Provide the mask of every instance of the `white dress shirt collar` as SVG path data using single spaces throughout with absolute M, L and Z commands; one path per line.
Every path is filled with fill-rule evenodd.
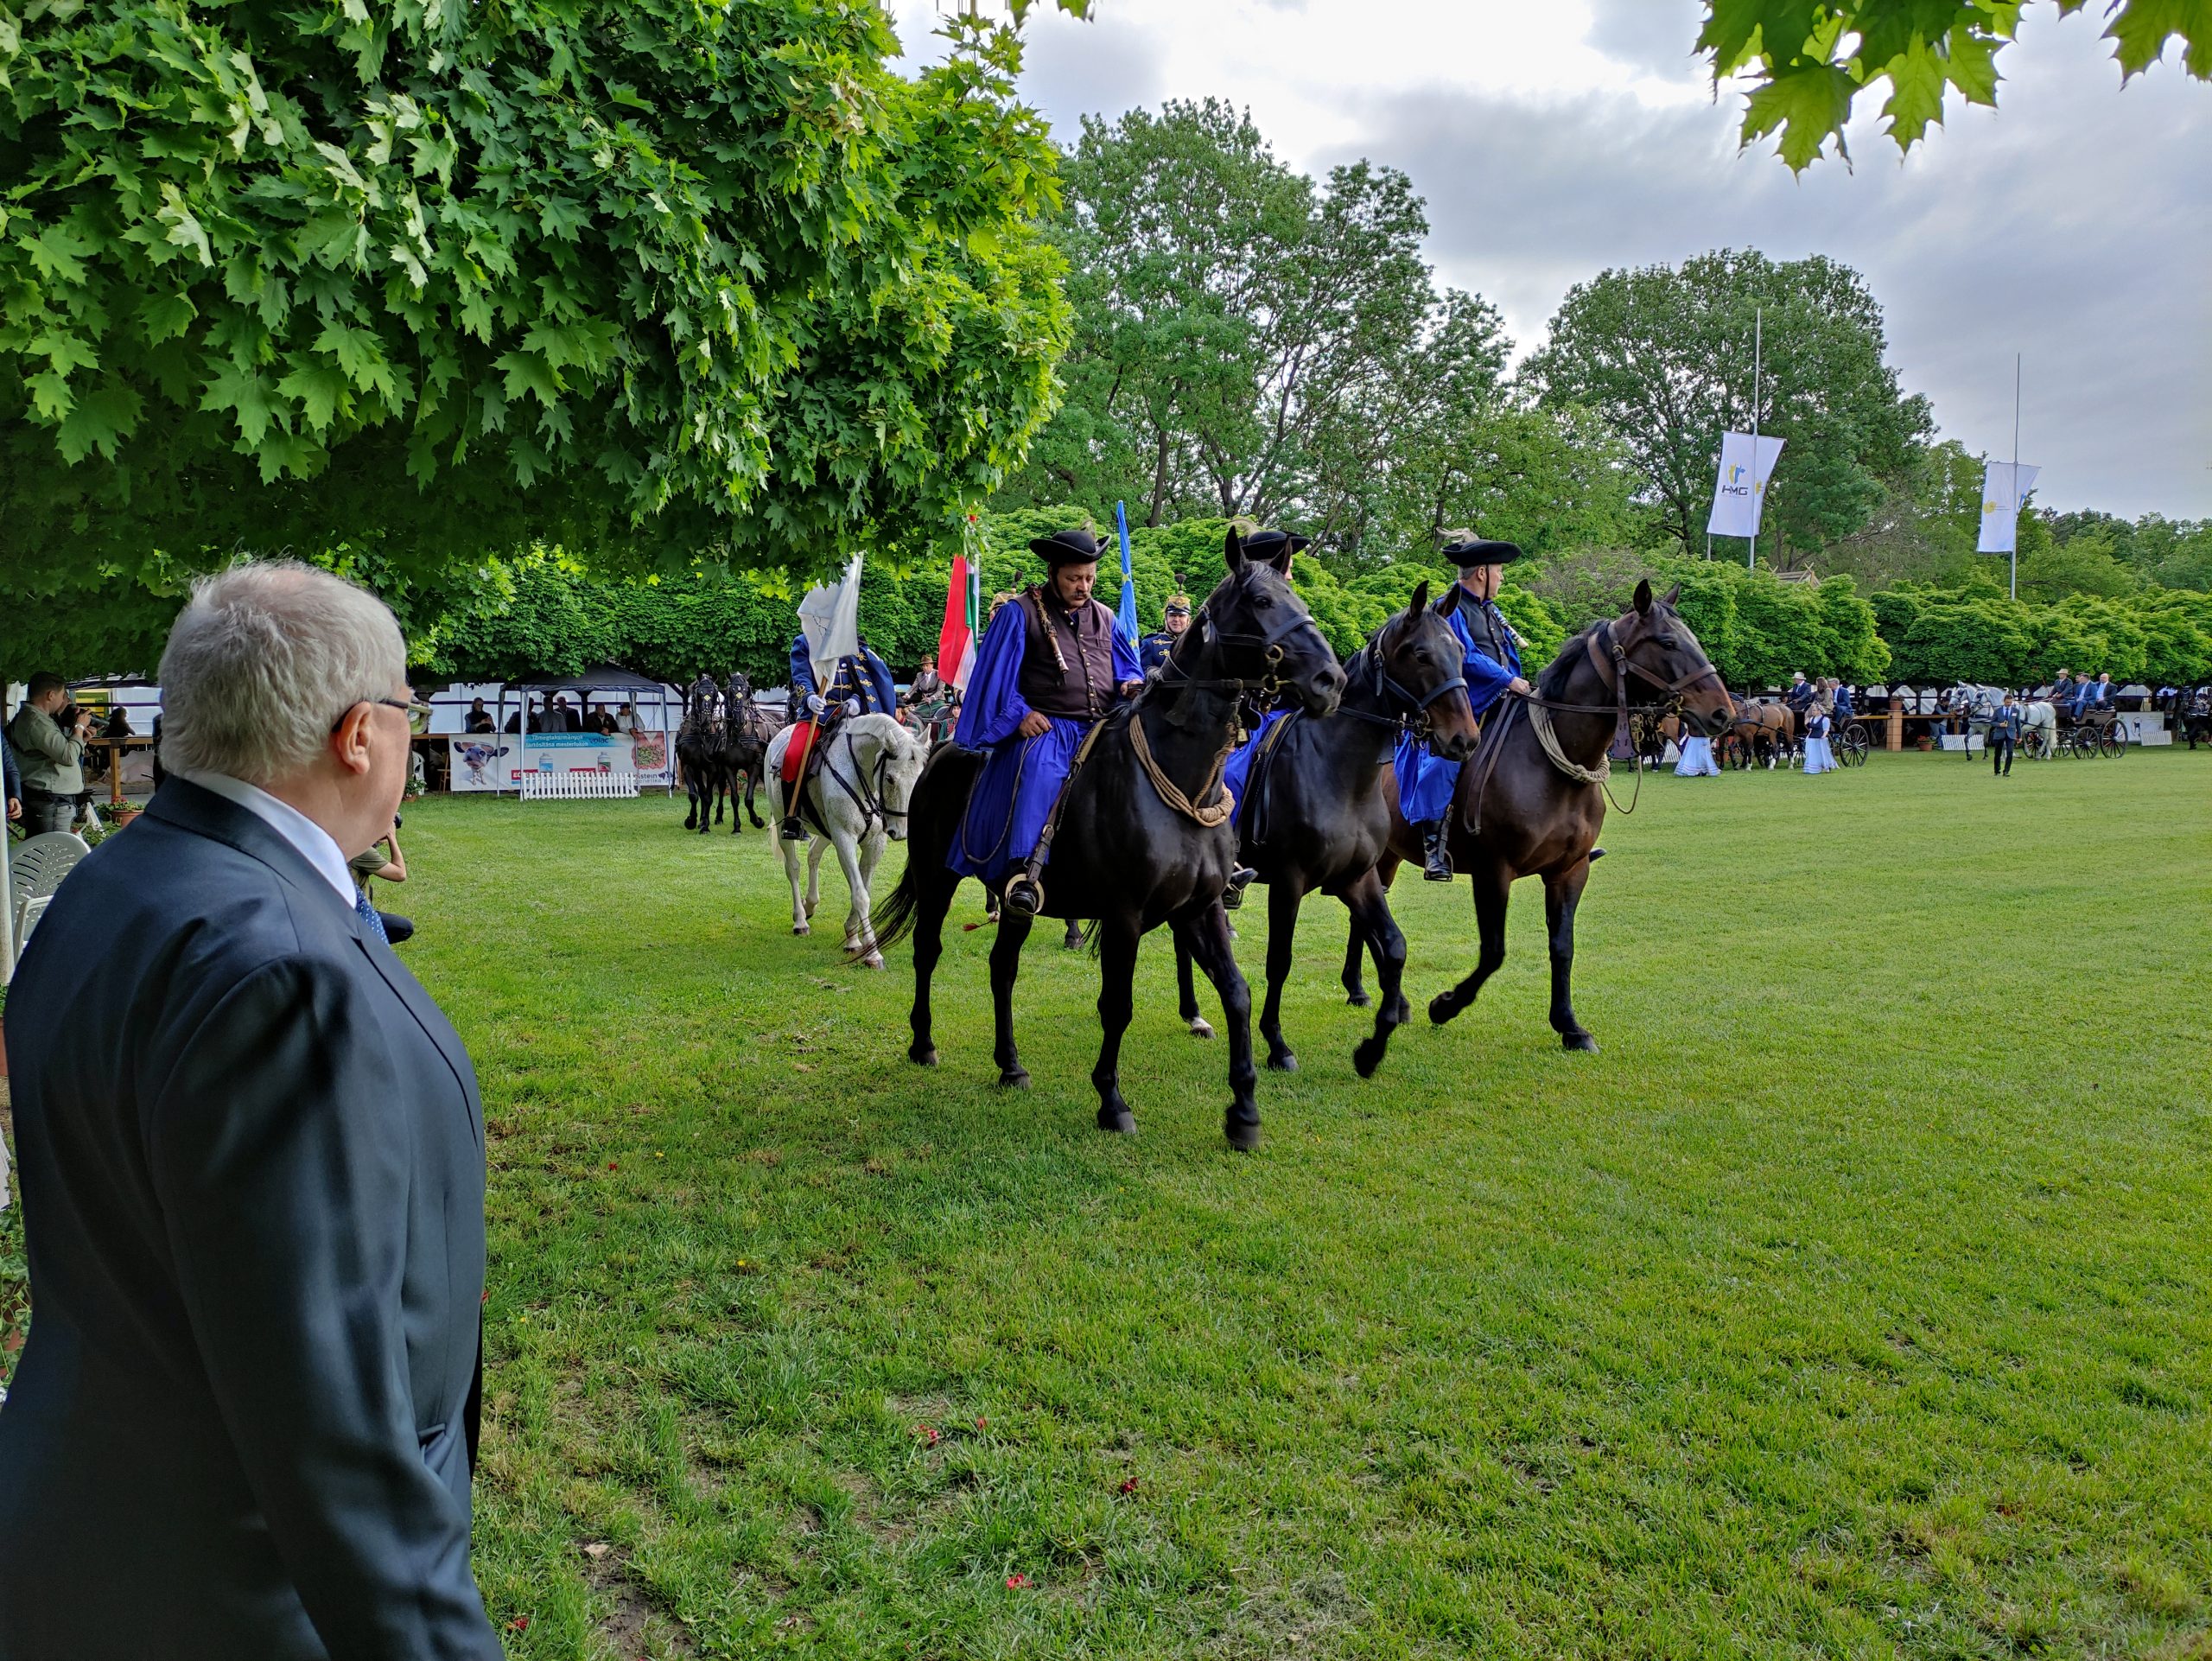
M 227 775 L 194 771 L 177 775 L 254 813 L 302 856 L 331 886 L 350 911 L 356 907 L 357 891 L 347 859 L 327 832 L 298 810 L 257 786 Z

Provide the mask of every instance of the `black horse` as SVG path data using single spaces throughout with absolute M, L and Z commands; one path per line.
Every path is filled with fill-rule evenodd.
M 753 687 L 743 671 L 734 671 L 728 679 L 724 693 L 721 752 L 719 758 L 719 784 L 728 793 L 733 836 L 741 834 L 743 827 L 737 800 L 741 780 L 743 785 L 743 811 L 756 830 L 766 827 L 754 805 L 767 747 L 777 729 L 770 716 L 755 703 Z M 718 801 L 715 823 L 720 823 L 721 808 Z
M 1310 713 L 1327 714 L 1341 697 L 1345 678 L 1325 640 L 1278 567 L 1247 558 L 1233 530 L 1225 539 L 1226 573 L 1158 675 L 1135 700 L 1108 716 L 1068 786 L 1046 875 L 1046 915 L 1096 920 L 1103 1045 L 1092 1074 L 1103 1130 L 1129 1133 L 1136 1123 L 1118 1085 L 1118 1051 L 1132 1012 L 1132 977 L 1141 936 L 1166 922 L 1198 960 L 1219 993 L 1229 1032 L 1231 1096 L 1224 1125 L 1230 1144 L 1249 1149 L 1259 1141 L 1247 985 L 1235 962 L 1222 895 L 1236 864 L 1236 831 L 1219 811 L 1219 775 L 1238 727 L 1240 704 L 1287 692 Z M 923 1066 L 937 1064 L 930 995 L 946 913 L 960 880 L 946 862 L 982 761 L 974 753 L 947 746 L 932 754 L 912 800 L 909 863 L 896 890 L 878 912 L 872 931 L 881 945 L 912 931 L 916 983 L 909 1059 Z M 1003 906 L 990 961 L 1001 1084 L 1027 1085 L 1013 1035 L 1013 990 L 1031 920 Z
M 1469 1006 L 1505 957 L 1505 925 L 1511 885 L 1521 875 L 1539 875 L 1545 886 L 1551 978 L 1550 1024 L 1568 1050 L 1595 1051 L 1596 1041 L 1577 1020 L 1570 1002 L 1574 920 L 1606 807 L 1601 773 L 1623 710 L 1679 702 L 1684 721 L 1707 736 L 1725 731 L 1736 713 L 1729 695 L 1697 640 L 1674 609 L 1679 588 L 1660 599 L 1641 581 L 1630 611 L 1571 637 L 1526 699 L 1508 699 L 1490 714 L 1477 754 L 1461 769 L 1447 830 L 1452 860 L 1471 881 L 1481 945 L 1476 970 L 1428 1005 L 1431 1021 L 1443 1025 Z M 1390 844 L 1377 869 L 1386 888 L 1401 862 L 1421 862 L 1421 840 L 1399 813 L 1394 774 L 1384 785 L 1393 821 Z M 1372 943 L 1355 920 L 1344 969 L 1344 984 L 1358 1002 L 1362 950 Z
M 690 806 L 683 828 L 706 835 L 712 815 L 719 810 L 721 792 L 727 789 L 723 762 L 725 741 L 721 721 L 716 713 L 718 690 L 712 678 L 702 672 L 686 692 L 684 715 L 674 746 L 683 775 Z
M 1281 1008 L 1302 899 L 1317 889 L 1339 898 L 1375 948 L 1382 996 L 1372 1034 L 1355 1050 L 1355 1069 L 1367 1078 L 1382 1064 L 1391 1032 L 1409 1017 L 1401 983 L 1406 946 L 1375 869 L 1390 838 L 1390 810 L 1381 788 L 1399 733 L 1415 723 L 1441 754 L 1461 760 L 1473 749 L 1478 733 L 1465 690 L 1462 645 L 1446 621 L 1461 592 L 1455 584 L 1432 610 L 1426 581 L 1417 588 L 1405 613 L 1390 619 L 1346 665 L 1346 690 L 1336 712 L 1320 717 L 1290 712 L 1267 733 L 1248 779 L 1250 799 L 1239 811 L 1241 857 L 1269 887 L 1268 990 L 1260 1022 L 1271 1069 L 1295 1071 L 1295 1056 L 1281 1034 Z M 1189 954 L 1179 939 L 1177 952 L 1182 1017 L 1201 1034 Z

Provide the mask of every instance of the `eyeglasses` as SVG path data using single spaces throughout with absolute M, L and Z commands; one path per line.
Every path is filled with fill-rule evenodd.
M 430 707 L 419 699 L 399 699 L 385 697 L 358 700 L 355 704 L 349 705 L 334 722 L 330 730 L 334 734 L 342 727 L 353 708 L 362 703 L 392 708 L 409 715 L 426 710 Z

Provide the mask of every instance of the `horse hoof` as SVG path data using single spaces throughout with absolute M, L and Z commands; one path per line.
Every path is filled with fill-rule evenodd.
M 1363 1079 L 1371 1078 L 1378 1069 L 1385 1056 L 1386 1045 L 1370 1037 L 1356 1047 L 1353 1057 L 1356 1072 Z
M 1192 1017 L 1187 1024 L 1190 1035 L 1203 1040 L 1210 1040 L 1215 1037 L 1215 1030 L 1209 1022 L 1201 1017 Z
M 885 961 L 880 952 L 872 952 L 860 960 L 860 966 L 874 971 L 881 971 L 886 967 Z
M 1014 1089 L 1029 1089 L 1032 1084 L 1031 1077 L 1026 1069 L 1016 1066 L 1009 1069 L 1002 1069 L 999 1081 L 1001 1087 Z
M 1296 1072 L 1299 1069 L 1299 1064 L 1294 1053 L 1285 1050 L 1279 1053 L 1270 1053 L 1267 1064 L 1270 1070 L 1286 1072 Z
M 810 926 L 803 922 L 793 925 L 792 933 L 796 936 L 804 937 L 810 934 Z
M 1357 1009 L 1365 1009 L 1370 1007 L 1372 1000 L 1370 996 L 1363 991 L 1350 993 L 1347 997 L 1347 1006 Z
M 1136 1133 L 1136 1123 L 1133 1113 L 1125 1106 L 1116 1108 L 1102 1106 L 1097 1116 L 1097 1124 L 1102 1130 L 1112 1134 L 1128 1136 Z
M 1560 1034 L 1564 1049 L 1572 1052 L 1598 1053 L 1599 1048 L 1592 1035 L 1584 1030 Z
M 1240 1151 L 1252 1151 L 1259 1146 L 1261 1139 L 1260 1125 L 1255 1122 L 1249 1123 L 1241 1123 L 1231 1117 L 1225 1120 L 1224 1129 L 1226 1139 L 1231 1148 Z
M 933 1067 L 938 1065 L 939 1060 L 938 1050 L 932 1045 L 924 1045 L 918 1042 L 909 1046 L 908 1055 L 911 1062 L 920 1066 Z
M 1440 994 L 1432 999 L 1427 1006 L 1429 1018 L 1433 1025 L 1440 1026 L 1448 1023 L 1459 1011 L 1448 994 Z

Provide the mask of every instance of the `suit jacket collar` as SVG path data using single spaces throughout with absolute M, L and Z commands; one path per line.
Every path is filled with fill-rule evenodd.
M 146 814 L 176 828 L 225 843 L 264 864 L 292 887 L 316 897 L 348 920 L 347 926 L 358 934 L 362 927 L 359 919 L 333 891 L 327 880 L 296 848 L 253 811 L 182 777 L 172 774 L 165 780 L 149 804 Z

